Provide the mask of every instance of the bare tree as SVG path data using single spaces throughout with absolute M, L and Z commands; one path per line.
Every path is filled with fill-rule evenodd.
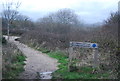
M 75 14 L 73 10 L 69 9 L 61 9 L 56 12 L 54 13 L 51 13 L 47 16 L 39 19 L 37 23 L 38 25 L 39 26 L 43 28 L 52 33 L 59 33 L 63 34 L 64 33 L 68 34 L 68 33 L 71 29 L 73 27 L 78 27 L 78 25 L 82 22 L 80 21 L 79 20 L 77 14 Z
M 106 24 L 112 24 L 119 23 L 120 21 L 120 16 L 119 12 L 114 12 L 116 13 L 111 13 L 110 17 L 106 20 L 105 21 Z
M 75 12 L 69 9 L 62 9 L 60 10 L 56 13 L 56 20 L 61 23 L 64 24 L 76 24 L 78 21 L 78 16 L 74 13 Z
M 9 39 L 10 25 L 10 23 L 11 25 L 14 19 L 15 19 L 19 12 L 17 11 L 21 4 L 20 2 L 8 2 L 10 1 L 3 3 L 3 11 L 2 16 L 7 22 L 7 29 L 8 41 Z

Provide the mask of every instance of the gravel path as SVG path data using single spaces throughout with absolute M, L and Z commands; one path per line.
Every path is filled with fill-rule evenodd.
M 53 72 L 58 69 L 57 66 L 58 64 L 56 59 L 51 58 L 45 54 L 42 53 L 31 48 L 24 44 L 17 42 L 19 41 L 15 41 L 13 40 L 17 37 L 14 36 L 11 36 L 10 38 L 10 42 L 11 42 L 17 45 L 17 46 L 25 55 L 27 57 L 25 62 L 26 64 L 24 68 L 25 68 L 25 71 L 19 75 L 21 76 L 17 77 L 20 79 L 37 79 L 37 78 L 36 75 L 37 77 L 37 72 L 40 72 L 38 73 L 43 72 Z M 50 79 L 48 77 L 50 76 L 47 77 L 43 79 Z

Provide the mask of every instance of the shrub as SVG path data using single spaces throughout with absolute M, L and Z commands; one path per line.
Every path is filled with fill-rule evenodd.
M 7 42 L 5 38 L 6 37 L 2 37 L 2 44 L 6 44 Z
M 26 57 L 23 55 L 21 51 L 17 49 L 17 48 L 14 44 L 8 43 L 4 45 L 3 44 L 2 52 L 3 50 L 3 55 L 2 64 L 3 62 L 2 69 L 2 75 L 4 79 L 16 79 L 16 78 L 19 74 L 20 73 L 23 71 L 24 71 L 24 67 L 22 67 L 26 64 L 24 62 Z

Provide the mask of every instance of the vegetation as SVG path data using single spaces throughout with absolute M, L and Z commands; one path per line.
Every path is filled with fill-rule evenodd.
M 112 78 L 116 78 L 116 74 L 117 74 L 116 68 L 118 64 L 116 53 L 117 51 L 117 41 L 118 43 L 117 36 L 118 32 L 117 31 L 117 22 L 119 22 L 114 19 L 116 18 L 119 18 L 119 15 L 116 13 L 115 12 L 113 16 L 112 14 L 108 20 L 110 21 L 107 21 L 106 19 L 106 21 L 102 26 L 94 28 L 90 28 L 84 29 L 84 26 L 80 24 L 75 23 L 75 21 L 80 22 L 76 17 L 77 17 L 75 13 L 70 10 L 63 9 L 55 13 L 50 14 L 50 15 L 38 20 L 37 24 L 36 22 L 35 25 L 37 27 L 33 28 L 29 33 L 29 31 L 23 34 L 20 40 L 21 42 L 34 47 L 39 50 L 45 53 L 49 53 L 51 50 L 54 51 L 57 49 L 64 51 L 67 51 L 69 44 L 70 41 L 79 41 L 84 42 L 82 41 L 89 42 L 94 42 L 99 44 L 99 48 L 98 49 L 100 56 L 100 69 L 101 69 L 103 73 L 105 73 L 111 70 L 112 74 L 111 76 Z M 69 15 L 65 15 L 61 13 L 69 14 Z M 68 54 L 65 53 L 65 54 L 68 58 Z M 78 52 L 82 54 L 81 51 L 78 51 Z M 69 23 L 73 21 L 73 24 Z M 113 23 L 114 20 L 116 21 Z M 83 52 L 85 53 L 84 49 Z M 71 15 L 72 13 L 74 15 Z M 71 18 L 70 16 L 71 16 L 73 17 Z M 90 50 L 89 53 L 91 53 Z M 62 68 L 64 67 L 62 66 L 61 66 Z M 68 17 L 68 21 L 67 19 Z M 109 20 L 113 20 L 111 21 Z M 86 53 L 88 53 L 87 51 Z M 55 58 L 57 58 L 56 56 Z M 46 50 L 47 49 L 49 50 Z
M 20 15 L 15 15 L 16 18 L 12 20 L 12 22 L 10 25 L 10 35 L 20 35 L 21 37 L 20 42 L 27 44 L 27 45 L 35 47 L 35 48 L 44 53 L 46 53 L 52 57 L 58 59 L 61 64 L 59 66 L 60 69 L 55 72 L 57 76 L 61 78 L 61 76 L 65 78 L 75 78 L 82 77 L 88 76 L 86 77 L 95 76 L 91 78 L 102 78 L 99 76 L 97 77 L 97 75 L 91 74 L 86 73 L 86 70 L 82 75 L 78 73 L 80 72 L 72 72 L 74 74 L 69 73 L 69 71 L 67 75 L 67 66 L 66 66 L 68 61 L 66 60 L 68 56 L 68 52 L 59 54 L 59 52 L 50 52 L 52 51 L 56 51 L 56 49 L 58 49 L 62 51 L 67 51 L 67 50 L 69 47 L 69 41 L 91 42 L 95 43 L 94 42 L 99 44 L 99 48 L 98 49 L 100 57 L 100 65 L 101 69 L 105 72 L 102 73 L 105 73 L 110 70 L 114 76 L 112 76 L 112 78 L 116 77 L 117 72 L 116 68 L 118 65 L 118 59 L 119 55 L 117 53 L 118 49 L 118 23 L 120 19 L 120 14 L 119 16 L 118 12 L 114 13 L 112 13 L 110 17 L 107 19 L 105 21 L 101 26 L 99 26 L 87 28 L 86 23 L 83 23 L 82 20 L 80 20 L 78 15 L 74 13 L 74 11 L 70 9 L 62 9 L 50 14 L 44 17 L 37 20 L 37 22 L 33 22 L 29 17 L 19 14 Z M 7 34 L 7 29 L 8 23 L 5 17 L 3 15 L 2 19 L 3 17 L 2 25 L 3 23 L 3 34 Z M 82 54 L 81 50 L 74 50 Z M 91 69 L 88 67 L 84 67 L 84 69 Z M 16 12 L 16 14 L 19 12 L 13 11 L 11 10 L 10 12 Z M 4 38 L 3 37 L 3 42 L 5 42 Z M 5 11 L 4 11 L 3 12 L 9 13 Z M 84 49 L 83 52 L 85 53 Z M 92 71 L 92 70 L 93 69 L 89 70 Z M 59 59 L 61 58 L 62 60 Z M 60 72 L 60 76 L 59 74 Z
M 53 78 L 52 77 L 53 81 L 55 79 L 107 79 L 111 78 L 112 75 L 110 70 L 107 70 L 103 72 L 102 69 L 106 68 L 104 67 L 100 67 L 100 69 L 96 68 L 94 68 L 91 66 L 85 66 L 79 67 L 79 66 L 77 67 L 73 65 L 69 68 L 71 68 L 69 72 L 68 69 L 68 65 L 69 61 L 68 60 L 68 56 L 65 54 L 66 53 L 59 50 L 60 51 L 51 51 L 45 48 L 41 48 L 37 47 L 39 48 L 36 47 L 36 48 L 32 45 L 28 45 L 31 47 L 37 50 L 42 52 L 43 53 L 44 53 L 53 58 L 57 59 L 59 64 L 58 67 L 59 69 L 52 73 L 54 74 L 52 74 Z
M 15 45 L 8 43 L 7 44 L 3 44 L 3 60 L 2 58 L 3 63 L 2 70 L 3 70 L 2 75 L 4 79 L 13 79 L 17 78 L 17 77 L 19 74 L 20 73 L 25 70 L 24 69 L 23 66 L 26 64 L 24 62 L 26 57 L 20 52 L 22 51 L 19 51 Z
M 7 42 L 5 38 L 6 37 L 2 37 L 2 44 L 6 44 Z
M 12 2 L 7 1 L 6 3 L 3 3 L 3 10 L 2 15 L 2 19 L 3 19 L 7 22 L 3 22 L 7 24 L 6 27 L 7 25 L 7 30 L 8 40 L 9 38 L 9 33 L 11 32 L 9 32 L 11 28 L 10 29 L 10 24 L 14 21 L 19 12 L 16 10 L 19 8 L 20 4 L 19 2 L 14 3 Z M 13 4 L 14 4 L 14 5 L 13 6 Z
M 48 50 L 44 48 L 39 48 L 41 49 L 36 49 L 42 52 L 43 53 L 45 53 L 51 57 L 57 59 L 59 64 L 58 67 L 59 69 L 57 71 L 53 72 L 53 78 L 51 79 L 105 79 L 109 78 L 110 74 L 110 72 L 100 73 L 102 72 L 95 72 L 97 73 L 94 72 L 96 69 L 92 67 L 82 66 L 84 67 L 76 67 L 78 68 L 77 70 L 74 66 L 70 72 L 68 70 L 68 61 L 69 63 L 68 58 L 64 53 L 65 52 L 57 51 L 51 51 L 51 52 Z

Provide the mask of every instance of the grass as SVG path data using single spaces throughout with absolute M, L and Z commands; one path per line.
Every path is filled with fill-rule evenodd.
M 78 71 L 68 72 L 68 65 L 67 67 L 68 63 L 68 58 L 65 56 L 64 55 L 62 52 L 57 51 L 53 52 L 51 52 L 46 54 L 53 58 L 56 58 L 60 64 L 58 65 L 59 69 L 53 73 L 53 79 L 59 79 L 57 78 L 62 79 L 97 79 L 102 77 L 105 78 L 109 76 L 109 74 L 108 73 L 100 74 L 99 73 L 95 74 L 92 73 L 94 69 L 91 67 L 82 67 L 78 69 L 80 69 L 79 73 Z
M 51 57 L 57 59 L 58 61 L 58 63 L 60 63 L 58 66 L 59 69 L 53 73 L 53 79 L 92 79 L 105 78 L 109 77 L 109 73 L 102 73 L 104 74 L 100 73 L 94 73 L 96 74 L 92 73 L 94 69 L 91 67 L 79 67 L 79 71 L 68 72 L 68 57 L 66 56 L 65 55 L 63 52 L 59 51 L 54 51 L 50 52 L 49 50 L 42 48 L 39 49 L 36 50 L 38 50 L 44 53 L 45 53 Z
M 6 79 L 13 79 L 14 78 L 15 79 L 19 74 L 20 73 L 23 71 L 24 71 L 24 67 L 22 67 L 26 64 L 24 62 L 26 58 L 24 55 L 19 55 L 14 58 L 18 59 L 10 65 L 6 66 L 8 67 L 6 68 L 10 70 L 8 71 L 4 73 L 3 72 L 3 77 Z
M 32 48 L 37 49 L 37 50 L 43 52 L 41 53 L 45 53 L 49 56 L 58 60 L 58 63 L 60 63 L 58 66 L 59 69 L 54 72 L 53 71 L 52 77 L 53 75 L 53 80 L 56 79 L 107 79 L 110 75 L 110 74 L 106 72 L 107 73 L 93 73 L 93 70 L 96 70 L 91 67 L 83 66 L 84 67 L 79 67 L 79 71 L 76 70 L 76 71 L 69 72 L 68 69 L 68 57 L 66 56 L 65 55 L 63 52 L 59 51 L 50 51 L 44 48 L 36 48 L 32 46 Z
M 20 56 L 17 56 L 17 62 L 20 63 L 25 61 L 26 56 L 22 55 L 18 55 Z
M 7 42 L 5 38 L 3 37 L 2 36 L 2 41 L 3 47 L 2 52 L 3 50 L 3 58 L 5 59 L 2 59 L 3 63 L 2 73 L 2 77 L 5 79 L 15 79 L 19 74 L 20 73 L 23 71 L 24 71 L 24 65 L 25 65 L 24 61 L 26 60 L 26 56 L 24 56 L 20 50 L 18 50 L 17 46 L 13 45 L 15 44 L 7 43 Z

